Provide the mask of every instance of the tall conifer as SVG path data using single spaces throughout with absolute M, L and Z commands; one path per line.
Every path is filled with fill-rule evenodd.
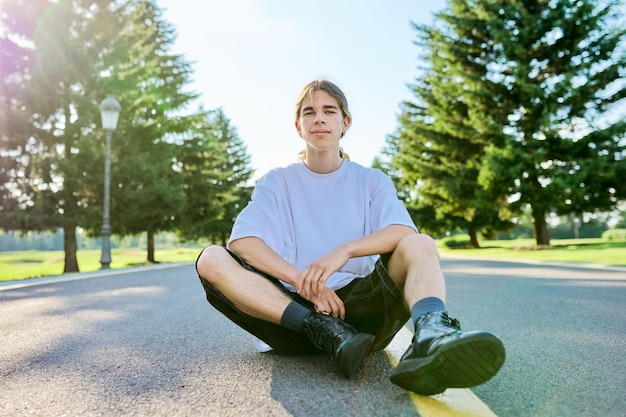
M 624 40 L 625 29 L 618 22 L 620 2 L 521 0 L 506 1 L 498 0 L 470 1 L 450 0 L 448 9 L 437 15 L 437 24 L 432 27 L 416 27 L 431 65 L 415 86 L 416 101 L 405 106 L 400 121 L 397 163 L 414 182 L 415 196 L 430 204 L 446 219 L 467 216 L 468 206 L 487 214 L 497 210 L 501 222 L 509 217 L 504 198 L 508 199 L 510 212 L 529 206 L 533 217 L 536 244 L 549 245 L 546 216 L 554 210 L 562 214 L 612 210 L 626 194 L 623 184 L 625 147 L 624 99 L 626 95 Z

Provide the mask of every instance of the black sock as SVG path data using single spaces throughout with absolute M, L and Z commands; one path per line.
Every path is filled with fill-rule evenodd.
M 411 316 L 414 324 L 419 317 L 425 314 L 433 312 L 445 311 L 446 307 L 444 302 L 440 298 L 434 297 L 428 297 L 420 300 L 415 303 L 411 309 Z
M 284 312 L 281 318 L 281 326 L 285 327 L 294 331 L 301 332 L 302 327 L 303 323 L 306 318 L 311 312 L 310 310 L 293 300 L 287 307 Z

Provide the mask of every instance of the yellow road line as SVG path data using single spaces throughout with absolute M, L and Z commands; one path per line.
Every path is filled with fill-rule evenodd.
M 470 389 L 448 389 L 444 393 L 433 396 L 423 396 L 412 393 L 409 393 L 411 399 L 421 417 L 497 417 Z M 412 334 L 405 326 L 398 333 L 387 348 L 386 352 L 393 366 L 396 366 L 399 359 L 411 342 Z

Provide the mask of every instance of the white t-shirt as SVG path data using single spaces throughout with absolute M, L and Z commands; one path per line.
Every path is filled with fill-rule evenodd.
M 312 261 L 320 258 L 342 243 L 365 236 L 393 224 L 406 225 L 417 230 L 404 205 L 397 197 L 396 189 L 390 179 L 381 171 L 365 167 L 345 159 L 340 168 L 330 174 L 320 174 L 310 171 L 303 162 L 272 170 L 260 179 L 255 188 L 251 200 L 238 216 L 233 227 L 230 241 L 245 237 L 256 237 L 261 239 L 284 259 L 303 271 Z M 366 276 L 373 271 L 378 255 L 350 259 L 344 267 L 332 275 L 327 282 L 327 286 L 336 290 L 350 283 L 354 278 Z

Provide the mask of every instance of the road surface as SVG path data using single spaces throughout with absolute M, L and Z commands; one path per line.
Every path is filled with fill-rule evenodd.
M 47 416 L 378 416 L 547 416 L 623 416 L 626 408 L 626 272 L 464 259 L 446 259 L 442 263 L 448 281 L 448 308 L 465 329 L 489 328 L 503 339 L 507 348 L 507 360 L 501 372 L 489 382 L 471 390 L 450 390 L 444 396 L 422 397 L 408 393 L 388 382 L 388 374 L 410 338 L 410 332 L 402 331 L 387 351 L 371 355 L 363 374 L 349 382 L 336 373 L 330 360 L 322 356 L 286 357 L 255 353 L 249 335 L 225 319 L 207 303 L 191 264 L 167 265 L 8 283 L 0 287 L 0 416 L 42 415 Z M 470 405 L 472 397 L 484 403 Z M 458 393 L 462 402 L 453 402 Z

